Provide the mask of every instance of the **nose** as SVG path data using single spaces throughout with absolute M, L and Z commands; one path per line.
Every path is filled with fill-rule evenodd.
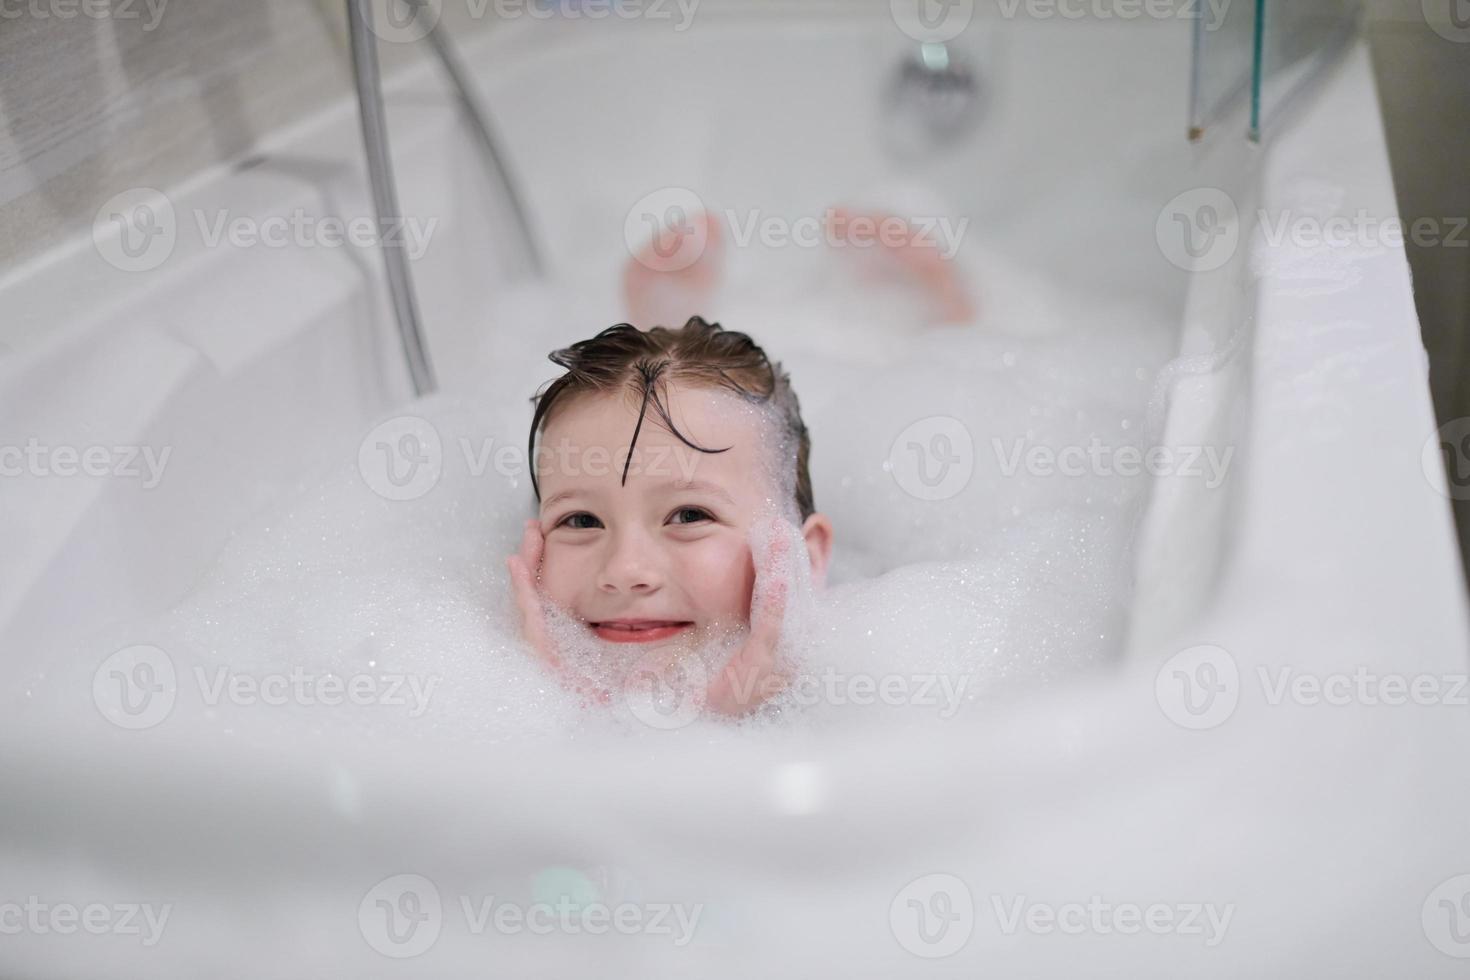
M 648 594 L 655 592 L 663 585 L 663 579 L 656 543 L 638 529 L 622 529 L 609 535 L 608 550 L 598 575 L 598 586 L 601 591 L 614 594 L 622 592 Z

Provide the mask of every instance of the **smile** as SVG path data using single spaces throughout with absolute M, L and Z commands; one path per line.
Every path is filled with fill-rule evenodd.
M 600 638 L 613 642 L 651 642 L 671 637 L 694 625 L 691 621 L 618 620 L 590 624 L 594 633 Z

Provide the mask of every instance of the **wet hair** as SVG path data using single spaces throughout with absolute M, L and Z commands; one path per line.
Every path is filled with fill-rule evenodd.
M 669 431 L 689 448 L 705 453 L 722 453 L 732 447 L 712 448 L 697 446 L 676 429 L 667 407 L 667 385 L 671 383 L 730 391 L 749 403 L 771 409 L 778 423 L 783 466 L 795 465 L 794 500 L 802 521 L 815 512 L 809 468 L 810 440 L 788 374 L 744 333 L 726 330 L 695 315 L 680 329 L 657 327 L 643 331 L 625 322 L 609 327 L 593 337 L 548 354 L 550 361 L 568 370 L 530 398 L 535 405 L 528 443 L 533 492 L 539 503 L 540 493 L 534 462 L 537 436 L 543 433 L 555 405 L 581 393 L 605 393 L 623 389 L 642 400 L 622 476 L 624 485 L 636 442 L 650 403 Z M 794 462 L 789 448 L 795 447 Z

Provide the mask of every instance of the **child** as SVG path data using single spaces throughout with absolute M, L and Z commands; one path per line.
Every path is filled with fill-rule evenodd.
M 811 443 L 788 377 L 749 337 L 693 316 L 678 330 L 657 326 L 644 332 L 625 322 L 549 356 L 568 371 L 538 396 L 528 442 L 540 518 L 527 520 L 520 551 L 507 559 L 525 638 L 566 682 L 603 701 L 610 697 L 557 651 L 542 603 L 543 594 L 564 616 L 605 642 L 650 646 L 743 633 L 735 651 L 705 691 L 705 706 L 724 715 L 745 715 L 782 688 L 790 665 L 781 663 L 776 651 L 792 582 L 787 558 L 806 559 L 814 586 L 824 587 L 833 539 L 832 523 L 814 509 L 808 463 Z M 623 281 L 630 318 L 645 324 L 677 322 L 691 310 L 707 308 L 720 279 L 724 241 L 720 222 L 703 210 L 666 228 L 628 264 Z M 950 264 L 906 222 L 891 215 L 831 210 L 828 235 L 874 256 L 870 271 L 911 287 L 931 324 L 971 322 L 975 308 Z M 662 260 L 690 241 L 698 246 L 695 261 L 674 267 Z M 798 529 L 806 555 L 789 555 L 788 530 Z
M 525 637 L 537 653 L 570 684 L 588 691 L 589 683 L 554 647 L 540 600 L 544 597 L 603 641 L 651 646 L 749 628 L 728 664 L 708 686 L 705 706 L 724 715 L 744 715 L 780 689 L 786 673 L 775 652 L 790 587 L 781 570 L 790 545 L 783 531 L 798 527 L 815 586 L 824 585 L 834 535 L 830 520 L 815 511 L 808 465 L 810 440 L 787 375 L 748 336 L 693 317 L 682 328 L 641 330 L 622 323 L 549 356 L 568 371 L 537 396 L 529 443 L 539 518 L 527 520 L 520 552 L 507 560 Z M 758 565 L 751 541 L 773 531 L 771 546 Z

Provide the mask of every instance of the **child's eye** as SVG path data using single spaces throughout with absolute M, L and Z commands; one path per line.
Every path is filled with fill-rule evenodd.
M 578 512 L 568 515 L 557 522 L 556 527 L 566 526 L 576 529 L 590 529 L 602 526 L 600 520 L 590 513 L 584 512 Z M 592 523 L 576 523 L 584 519 Z
M 695 507 L 684 507 L 678 509 L 671 515 L 672 523 L 679 524 L 688 524 L 713 519 L 709 513 L 701 508 Z

